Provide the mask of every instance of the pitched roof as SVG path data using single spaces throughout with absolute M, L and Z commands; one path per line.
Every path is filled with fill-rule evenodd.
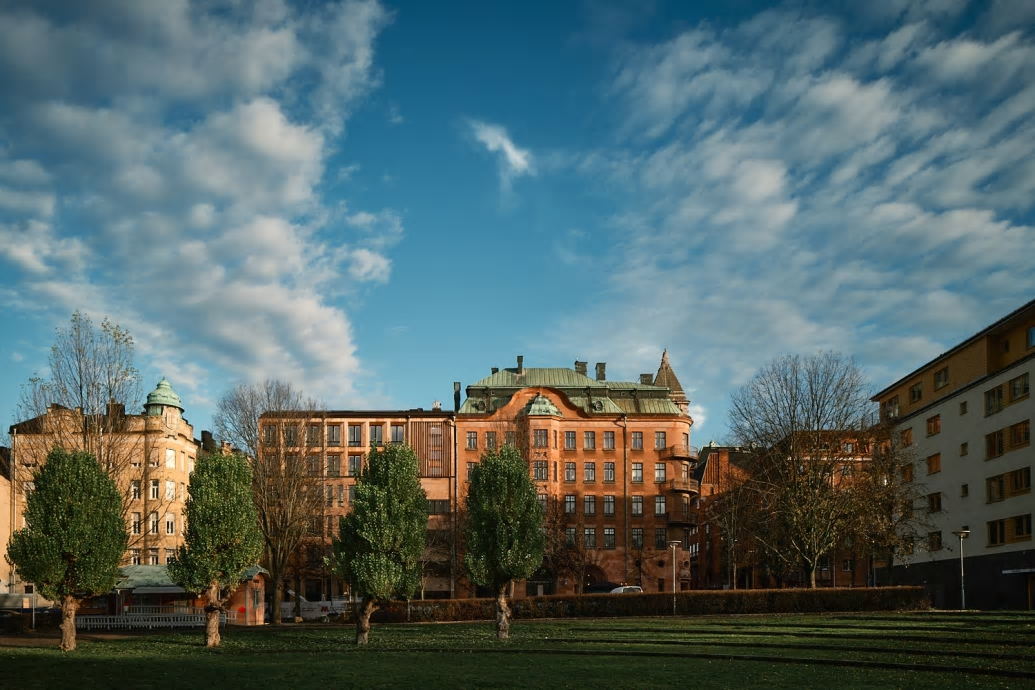
M 670 392 L 670 397 L 673 401 L 685 403 L 689 401 L 676 375 L 669 362 L 666 348 L 663 352 L 661 363 L 654 381 L 655 386 L 668 388 Z

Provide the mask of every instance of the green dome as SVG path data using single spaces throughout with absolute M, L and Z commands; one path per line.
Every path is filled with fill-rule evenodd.
M 553 402 L 543 395 L 538 394 L 525 409 L 525 413 L 530 416 L 560 416 L 560 412 Z
M 169 382 L 164 377 L 158 384 L 155 390 L 148 394 L 146 405 L 149 408 L 154 405 L 168 406 L 177 407 L 182 413 L 183 409 L 181 398 L 173 391 Z

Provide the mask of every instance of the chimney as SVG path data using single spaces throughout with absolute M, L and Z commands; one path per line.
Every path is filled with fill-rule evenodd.
M 576 373 L 585 376 L 589 375 L 587 373 L 588 362 L 584 361 L 575 360 L 574 366 Z
M 442 407 L 441 401 L 437 400 L 434 400 L 432 404 L 432 410 L 435 411 L 441 411 Z
M 494 367 L 491 368 L 491 374 L 495 375 L 496 374 L 499 372 L 499 368 L 494 366 Z
M 206 430 L 202 430 L 201 435 L 201 446 L 203 451 L 208 452 L 215 452 L 217 447 L 217 446 L 213 438 L 212 432 Z
M 454 392 L 453 396 L 454 400 L 454 412 L 458 412 L 460 408 L 461 402 L 461 383 L 458 381 L 454 383 Z
M 640 376 L 640 384 L 645 385 L 653 385 L 653 375 L 649 373 L 642 373 Z
M 517 355 L 517 375 L 524 375 L 523 359 L 523 355 Z
M 606 381 L 606 363 L 601 362 L 596 364 L 596 381 Z

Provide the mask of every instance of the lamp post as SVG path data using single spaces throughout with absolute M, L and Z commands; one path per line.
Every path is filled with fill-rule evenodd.
M 963 541 L 970 535 L 970 530 L 965 526 L 960 530 L 952 533 L 959 538 L 960 568 L 960 584 L 961 610 L 966 610 L 965 597 L 964 572 L 964 554 Z
M 673 540 L 668 543 L 671 549 L 672 557 L 672 582 L 673 604 L 673 615 L 676 616 L 676 548 L 680 546 L 682 542 Z

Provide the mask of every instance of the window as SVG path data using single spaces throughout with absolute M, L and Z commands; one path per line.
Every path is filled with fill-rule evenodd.
M 1013 517 L 1013 540 L 1016 541 L 1030 539 L 1032 535 L 1031 514 L 1020 516 Z
M 400 444 L 405 442 L 405 424 L 391 424 L 391 443 L 396 444 Z
M 174 501 L 176 497 L 176 484 L 174 481 L 170 481 L 166 480 L 165 483 L 165 500 L 170 501 Z
M 1026 373 L 1009 381 L 1008 385 L 1010 392 L 1010 396 L 1011 402 L 1027 397 L 1029 394 L 1029 374 Z
M 987 502 L 996 502 L 1005 499 L 1005 475 L 999 475 L 992 477 L 986 479 L 986 498 Z
M 140 480 L 131 480 L 131 500 L 140 500 L 141 496 L 141 484 Z
M 935 390 L 942 388 L 948 384 L 948 367 L 944 367 L 934 373 L 934 386 Z
M 152 511 L 149 516 L 149 534 L 159 534 L 159 519 L 157 511 Z
M 909 389 L 910 403 L 916 403 L 922 399 L 922 380 L 912 385 Z
M 533 432 L 533 446 L 539 448 L 547 448 L 549 444 L 549 435 L 547 429 L 535 429 Z
M 664 462 L 655 463 L 655 477 L 654 479 L 655 483 L 661 483 L 666 481 L 666 465 Z
M 968 442 L 964 442 L 960 444 L 960 448 L 959 452 L 960 456 L 966 456 L 969 452 L 969 446 Z
M 603 462 L 603 469 L 604 473 L 603 480 L 605 482 L 613 483 L 615 480 L 615 462 Z
M 666 497 L 663 495 L 656 495 L 655 498 L 655 516 L 666 516 L 667 512 L 666 503 Z
M 492 450 L 497 448 L 497 432 L 493 431 L 485 432 L 485 448 Z
M 595 450 L 595 441 L 596 437 L 595 432 L 591 431 L 585 431 L 584 434 L 584 450 Z
M 334 502 L 334 487 L 330 485 L 326 485 L 326 504 L 328 507 L 332 507 Z
M 631 445 L 633 450 L 643 450 L 643 432 L 633 431 L 631 435 Z
M 160 482 L 156 479 L 150 481 L 150 498 L 155 500 L 159 499 L 160 490 L 159 489 Z
M 355 485 L 349 485 L 348 488 L 348 501 L 351 503 L 355 501 L 356 495 L 356 489 Z
M 131 563 L 134 565 L 141 565 L 141 551 L 138 547 L 130 550 L 131 556 Z
M 595 462 L 584 462 L 584 482 L 590 483 L 596 481 L 595 466 Z
M 548 480 L 548 462 L 543 460 L 533 462 L 533 471 L 534 473 L 533 478 L 537 481 L 544 481 Z
M 909 482 L 913 481 L 913 468 L 912 464 L 905 464 L 902 468 L 902 482 Z
M 150 565 L 159 565 L 159 552 L 158 548 L 150 548 L 149 551 L 149 557 L 148 555 Z
M 940 454 L 935 454 L 927 457 L 927 474 L 933 474 L 941 471 L 941 461 Z
M 997 387 L 985 392 L 985 412 L 986 416 L 999 412 L 1002 408 L 1003 399 L 1002 392 L 1002 387 Z
M 141 519 L 142 517 L 140 512 L 133 512 L 131 522 L 132 534 L 137 535 L 141 534 Z
M 939 512 L 942 510 L 941 503 L 941 492 L 935 492 L 927 495 L 927 506 L 928 512 Z
M 962 401 L 959 405 L 959 414 L 962 415 L 967 414 L 968 410 L 967 401 Z
M 842 562 L 842 568 L 841 568 L 843 572 L 852 572 L 855 568 L 855 564 L 853 559 L 843 559 Z
M 635 495 L 631 497 L 631 512 L 633 516 L 643 516 L 643 497 L 639 495 Z
M 474 468 L 476 464 L 475 462 L 466 462 L 467 468 L 466 481 L 470 482 Z
M 969 496 L 969 484 L 961 484 L 960 495 L 961 497 L 965 498 Z
M 667 447 L 666 440 L 666 431 L 655 431 L 655 449 L 664 449 Z
M 637 549 L 642 549 L 643 545 L 643 528 L 632 528 L 631 533 L 631 544 L 632 548 Z
M 603 548 L 608 549 L 614 549 L 616 546 L 616 542 L 615 527 L 605 527 L 604 530 Z
M 477 437 L 478 435 L 476 431 L 468 431 L 466 434 L 466 450 L 477 450 L 478 446 L 477 441 Z
M 576 450 L 576 431 L 565 431 L 565 439 L 564 450 Z
M 348 475 L 355 477 L 359 476 L 361 472 L 362 462 L 362 455 L 348 455 Z
M 891 419 L 899 416 L 900 409 L 898 396 L 894 396 L 884 403 L 883 408 L 883 415 L 884 419 Z
M 448 499 L 428 499 L 428 515 L 448 515 L 450 512 L 450 503 Z
M 336 521 L 338 520 L 338 516 L 328 515 L 326 518 L 327 524 L 326 528 L 326 532 L 329 536 L 333 537 L 335 534 Z
M 934 531 L 927 534 L 927 551 L 938 551 L 942 549 L 942 531 Z
M 658 549 L 663 550 L 667 548 L 667 537 L 665 528 L 655 528 L 654 535 L 654 540 L 655 548 Z
M 371 445 L 378 446 L 384 446 L 384 435 L 383 437 L 384 427 L 382 424 L 377 424 L 369 426 Z
M 335 424 L 327 426 L 327 446 L 341 446 L 341 424 Z
M 635 462 L 632 463 L 631 478 L 631 482 L 636 483 L 643 483 L 643 463 Z
M 284 428 L 284 437 L 285 445 L 293 447 L 298 445 L 298 427 L 291 425 Z
M 564 472 L 565 470 L 564 479 L 567 482 L 572 482 L 576 481 L 576 463 L 573 461 L 566 461 L 564 464 Z
M 987 531 L 987 541 L 989 546 L 1001 545 L 1001 544 L 1005 543 L 1005 520 L 997 520 L 986 523 Z
M 165 554 L 166 564 L 171 564 L 175 562 L 176 557 L 176 553 L 175 549 L 170 549 L 165 549 Z
M 596 495 L 586 495 L 583 497 L 584 501 L 584 515 L 589 516 L 595 516 L 596 512 Z
M 350 424 L 348 426 L 348 445 L 351 447 L 362 447 L 362 425 Z
M 272 445 L 276 443 L 276 427 L 273 425 L 264 425 L 263 430 L 263 442 L 268 445 Z
M 336 454 L 327 456 L 327 477 L 336 477 L 340 476 L 341 464 L 341 456 Z
M 169 449 L 167 448 L 165 452 L 165 466 L 171 469 L 175 469 L 176 465 L 176 451 L 173 449 Z
M 1027 347 L 1031 348 L 1035 347 L 1035 326 L 1027 328 Z
M 1017 494 L 1030 492 L 1031 486 L 1031 467 L 1026 467 L 1010 472 L 1011 486 L 1011 494 Z
M 615 432 L 611 431 L 604 431 L 603 434 L 603 450 L 615 450 Z
M 307 446 L 312 447 L 319 446 L 320 444 L 321 431 L 319 425 L 311 424 L 307 427 L 306 440 Z
M 165 518 L 166 534 L 169 535 L 175 535 L 175 531 L 176 519 L 173 514 L 166 514 Z
M 603 515 L 606 517 L 613 517 L 615 514 L 615 495 L 605 495 L 603 498 Z
M 986 435 L 985 439 L 986 443 L 986 459 L 998 457 L 1002 455 L 1004 451 L 1004 434 L 1003 430 L 999 430 L 990 434 Z
M 308 476 L 322 476 L 322 460 L 320 456 L 316 454 L 310 454 L 307 459 L 307 463 L 306 467 Z
M 584 527 L 584 544 L 586 549 L 596 549 L 596 529 L 593 527 Z
M 926 423 L 927 427 L 927 436 L 932 436 L 940 433 L 940 415 L 936 415 L 927 419 Z
M 565 539 L 566 545 L 571 546 L 575 546 L 576 542 L 576 538 L 577 532 L 575 527 L 569 527 L 571 526 L 565 528 Z
M 343 507 L 345 500 L 345 489 L 344 485 L 339 484 L 337 487 L 337 503 L 338 507 Z
M 1030 421 L 1026 420 L 1010 427 L 1011 448 L 1027 445 L 1030 443 Z
M 909 429 L 904 429 L 901 433 L 901 442 L 903 446 L 909 446 L 913 444 L 913 439 L 912 428 L 907 428 Z
M 516 446 L 516 432 L 512 431 L 505 431 L 505 441 L 506 445 Z

